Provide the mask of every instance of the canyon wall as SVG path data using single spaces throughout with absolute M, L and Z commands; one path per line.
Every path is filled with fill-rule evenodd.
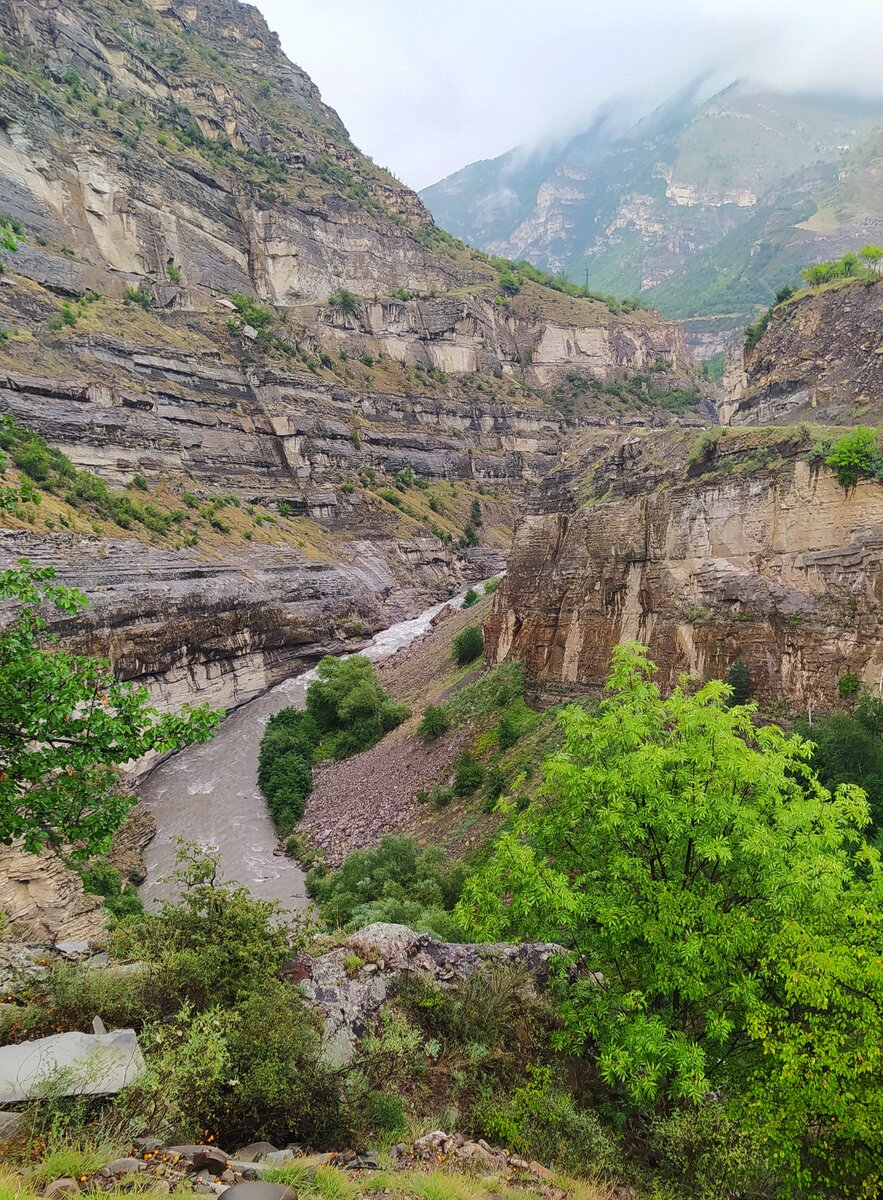
M 838 705 L 838 679 L 850 673 L 876 689 L 883 670 L 883 486 L 869 480 L 845 491 L 827 469 L 813 469 L 805 459 L 812 440 L 799 433 L 729 433 L 691 460 L 692 436 L 660 434 L 575 447 L 566 464 L 535 493 L 517 533 L 508 575 L 499 591 L 486 636 L 488 660 L 523 659 L 537 689 L 548 692 L 597 691 L 604 684 L 613 645 L 634 639 L 647 645 L 666 689 L 685 671 L 703 678 L 724 677 L 739 656 L 748 666 L 752 695 L 767 706 L 819 711 Z
M 724 396 L 720 411 L 722 423 L 783 424 L 806 420 L 830 425 L 880 422 L 883 391 L 883 281 L 847 280 L 809 292 L 776 307 L 768 328 L 753 351 L 736 350 L 731 358 L 724 381 Z

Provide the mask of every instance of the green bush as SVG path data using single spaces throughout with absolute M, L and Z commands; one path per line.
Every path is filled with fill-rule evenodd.
M 498 748 L 502 753 L 511 748 L 521 736 L 535 725 L 537 719 L 537 715 L 520 697 L 507 706 L 498 723 L 497 734 Z
M 398 726 L 408 714 L 407 707 L 392 700 L 379 683 L 372 663 L 361 655 L 354 655 L 347 658 L 324 657 L 318 664 L 318 679 L 311 684 L 307 692 L 306 711 L 314 723 L 322 742 L 322 751 L 335 758 L 342 758 L 369 748 L 377 743 L 383 735 Z
M 336 290 L 329 298 L 329 303 L 339 308 L 344 314 L 353 315 L 358 311 L 358 297 L 350 291 L 341 287 Z
M 465 594 L 462 603 L 462 608 L 466 609 L 475 605 L 482 598 L 474 588 L 470 587 Z
M 708 1097 L 701 1105 L 678 1109 L 652 1122 L 651 1147 L 664 1174 L 682 1187 L 693 1200 L 761 1200 L 775 1194 L 775 1182 L 756 1133 L 748 1128 L 720 1101 Z
M 467 626 L 452 639 L 452 654 L 455 661 L 458 665 L 466 665 L 477 660 L 484 652 L 484 642 L 482 630 L 479 626 Z
M 554 1084 L 551 1068 L 531 1065 L 527 1068 L 527 1080 L 509 1095 L 495 1097 L 494 1104 L 484 1111 L 485 1134 L 494 1141 L 512 1147 L 522 1156 L 538 1158 L 561 1169 L 582 1174 L 614 1176 L 620 1170 L 621 1159 L 615 1139 L 602 1125 L 596 1113 L 591 1108 L 577 1108 L 571 1095 L 561 1087 Z
M 458 756 L 455 764 L 454 781 L 454 791 L 459 796 L 471 796 L 481 785 L 484 778 L 484 769 L 481 763 L 467 750 L 463 750 Z
M 143 904 L 137 891 L 131 887 L 124 887 L 119 871 L 107 862 L 97 862 L 79 870 L 86 893 L 103 896 L 105 903 L 105 907 L 117 918 L 137 915 L 143 912 Z
M 728 703 L 732 705 L 742 705 L 748 703 L 751 696 L 750 679 L 746 664 L 742 658 L 738 657 L 731 666 L 728 672 L 726 681 L 732 690 Z
M 838 678 L 838 692 L 841 697 L 845 697 L 854 695 L 858 693 L 861 685 L 859 678 L 855 674 L 848 673 Z
M 435 739 L 448 730 L 450 723 L 444 708 L 436 705 L 428 705 L 417 729 L 419 734 L 429 739 Z
M 451 914 L 462 892 L 466 869 L 459 863 L 447 864 L 439 847 L 420 849 L 413 838 L 386 834 L 376 850 L 351 852 L 337 871 L 330 871 L 321 866 L 309 872 L 306 883 L 309 893 L 317 902 L 321 916 L 328 924 L 352 931 L 377 920 L 402 923 L 420 931 L 430 932 L 445 940 L 463 941 L 463 929 Z
M 500 582 L 500 577 L 498 576 L 488 580 L 485 584 L 483 590 L 485 596 L 493 595 L 497 592 Z
M 258 781 L 275 823 L 283 835 L 289 833 L 303 814 L 307 798 L 312 790 L 312 765 L 314 748 L 319 739 L 319 732 L 311 716 L 287 707 L 269 718 L 261 742 L 259 754 Z
M 232 301 L 243 321 L 256 330 L 267 330 L 271 327 L 274 317 L 272 311 L 260 305 L 253 298 L 237 293 L 231 297 Z
M 879 449 L 876 431 L 866 426 L 857 426 L 836 442 L 825 463 L 834 470 L 838 481 L 845 488 L 853 487 L 860 477 L 871 475 L 883 479 L 883 457 Z
M 138 288 L 128 287 L 124 294 L 124 303 L 137 305 L 146 310 L 150 308 L 152 303 L 152 298 L 149 292 L 144 289 Z

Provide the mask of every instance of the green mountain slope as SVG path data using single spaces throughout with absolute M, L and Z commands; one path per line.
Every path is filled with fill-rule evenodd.
M 683 318 L 729 314 L 735 329 L 808 261 L 854 248 L 855 242 L 883 235 L 883 204 L 880 200 L 881 138 L 874 128 L 883 120 L 883 105 L 835 96 L 806 94 L 780 95 L 737 84 L 701 103 L 689 92 L 678 96 L 626 132 L 617 132 L 617 112 L 609 111 L 591 129 L 562 145 L 515 152 L 467 167 L 424 191 L 421 196 L 439 223 L 489 251 L 529 260 L 603 290 L 626 294 L 643 293 L 666 314 Z

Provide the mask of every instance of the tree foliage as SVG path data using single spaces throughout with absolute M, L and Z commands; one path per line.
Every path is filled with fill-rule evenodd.
M 466 627 L 452 639 L 452 654 L 456 663 L 460 665 L 466 665 L 480 657 L 484 650 L 484 641 L 481 627 L 472 625 Z
M 258 783 L 266 799 L 272 818 L 282 834 L 288 834 L 303 814 L 306 801 L 312 790 L 312 765 L 314 748 L 319 739 L 318 730 L 309 715 L 287 707 L 269 718 L 260 746 L 258 770 Z
M 838 481 L 845 488 L 853 487 L 861 477 L 870 475 L 883 479 L 883 459 L 878 442 L 877 431 L 867 426 L 857 425 L 835 443 L 825 463 L 834 470 Z
M 318 904 L 322 917 L 330 924 L 352 930 L 378 920 L 407 924 L 415 930 L 430 932 L 446 940 L 462 940 L 462 928 L 451 914 L 464 886 L 465 868 L 459 863 L 446 864 L 443 851 L 437 847 L 420 849 L 412 838 L 387 834 L 376 850 L 351 852 L 337 871 L 329 872 L 323 867 L 316 868 L 307 875 L 307 888 Z
M 392 700 L 379 683 L 372 662 L 363 656 L 355 655 L 345 658 L 327 656 L 319 662 L 316 680 L 307 691 L 306 711 L 313 721 L 328 751 L 333 757 L 341 758 L 371 747 L 387 732 L 399 725 L 408 714 L 407 707 Z
M 852 1187 L 876 1177 L 876 1151 L 883 1129 L 879 1028 L 883 1010 L 883 908 L 879 857 L 862 838 L 869 810 L 863 791 L 848 783 L 829 793 L 810 768 L 811 745 L 771 725 L 754 728 L 751 705 L 727 707 L 729 688 L 716 680 L 694 690 L 688 680 L 663 700 L 642 646 L 616 648 L 605 699 L 594 714 L 572 704 L 563 710 L 564 748 L 547 761 L 544 795 L 521 813 L 515 813 L 486 866 L 468 882 L 459 912 L 483 936 L 558 941 L 584 970 L 561 990 L 561 1049 L 590 1054 L 612 1099 L 634 1113 L 700 1103 L 712 1089 L 741 1100 L 745 1119 L 764 1129 L 794 1194 L 816 1180 Z
M 56 582 L 53 568 L 36 567 L 23 558 L 17 567 L 0 573 L 0 599 L 16 602 L 13 618 L 0 632 L 0 694 L 3 698 L 0 720 L 0 839 L 7 844 L 20 837 L 28 851 L 38 851 L 44 844 L 74 843 L 77 856 L 88 857 L 104 850 L 133 800 L 119 791 L 117 768 L 150 752 L 165 753 L 211 737 L 222 715 L 205 707 L 185 706 L 179 714 L 160 714 L 151 706 L 146 688 L 118 682 L 108 662 L 59 650 L 47 633 L 40 607 L 49 606 L 70 616 L 87 606 L 83 593 Z

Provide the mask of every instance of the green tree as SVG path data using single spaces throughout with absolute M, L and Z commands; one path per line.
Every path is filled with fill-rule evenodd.
M 877 432 L 870 427 L 858 425 L 837 441 L 825 463 L 835 471 L 839 483 L 844 487 L 854 487 L 860 476 L 873 472 L 880 459 L 880 452 L 877 439 Z
M 307 691 L 306 711 L 332 755 L 341 758 L 375 745 L 385 733 L 398 726 L 408 714 L 407 707 L 392 700 L 377 679 L 373 664 L 364 656 L 355 655 L 345 658 L 325 656 L 317 667 L 318 678 Z
M 47 843 L 74 843 L 77 856 L 88 857 L 103 851 L 133 800 L 119 792 L 116 768 L 149 752 L 164 753 L 210 739 L 223 714 L 204 708 L 187 706 L 178 714 L 159 714 L 150 704 L 147 689 L 117 682 L 107 661 L 57 650 L 39 610 L 45 604 L 64 614 L 74 615 L 88 604 L 83 593 L 56 582 L 53 568 L 34 566 L 23 558 L 17 567 L 0 573 L 0 599 L 18 602 L 14 617 L 0 632 L 0 694 L 3 698 L 0 720 L 0 840 L 7 844 L 21 837 L 27 850 L 34 852 Z
M 740 655 L 733 663 L 728 672 L 726 682 L 732 690 L 730 705 L 742 705 L 748 702 L 751 696 L 749 675 L 746 664 Z
M 858 868 L 878 875 L 880 861 L 861 836 L 869 811 L 861 789 L 843 784 L 832 796 L 808 766 L 812 746 L 772 725 L 755 728 L 750 705 L 727 708 L 727 685 L 714 680 L 695 690 L 688 681 L 663 700 L 644 648 L 633 644 L 615 648 L 606 696 L 594 714 L 572 704 L 563 710 L 564 747 L 546 763 L 546 787 L 540 799 L 512 819 L 487 865 L 468 882 L 460 912 L 482 937 L 559 941 L 587 971 L 562 989 L 560 1048 L 594 1055 L 601 1078 L 628 1109 L 659 1109 L 672 1102 L 700 1102 L 713 1087 L 733 1095 L 757 1074 L 788 1070 L 788 1041 L 779 1017 L 787 1010 L 793 1019 L 800 999 L 788 1000 L 786 986 L 798 947 L 845 909 Z M 774 1025 L 782 1039 L 779 1061 L 766 1065 L 761 1026 Z M 825 1025 L 824 1002 L 813 1016 L 819 1030 Z
M 862 247 L 860 253 L 867 263 L 869 268 L 878 273 L 880 269 L 879 265 L 883 255 L 883 247 L 872 244 L 867 244 Z
M 853 252 L 845 252 L 839 261 L 838 265 L 843 276 L 849 277 L 854 275 L 859 264 L 859 256 Z
M 470 522 L 475 529 L 481 528 L 483 521 L 480 501 L 475 497 L 472 501 L 470 511 Z

